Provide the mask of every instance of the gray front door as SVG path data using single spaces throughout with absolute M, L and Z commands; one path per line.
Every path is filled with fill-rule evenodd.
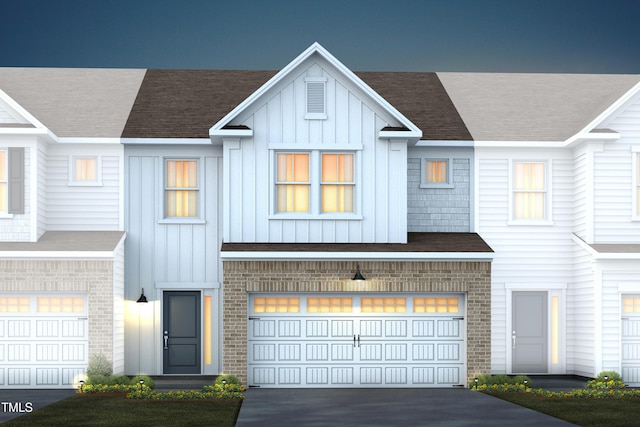
M 200 292 L 194 291 L 174 291 L 163 293 L 163 373 L 168 374 L 201 374 L 201 318 Z
M 513 292 L 512 299 L 512 373 L 519 373 L 528 374 L 548 372 L 548 328 L 547 323 L 548 292 Z

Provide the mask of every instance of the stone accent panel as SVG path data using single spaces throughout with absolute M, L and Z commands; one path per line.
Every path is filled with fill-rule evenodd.
M 366 282 L 355 282 L 351 280 L 356 270 L 356 261 L 224 261 L 223 360 L 224 373 L 236 375 L 245 385 L 247 381 L 247 314 L 248 293 L 259 292 L 435 292 L 466 293 L 467 306 L 467 379 L 471 380 L 476 375 L 490 373 L 491 348 L 491 262 L 452 262 L 448 261 L 426 262 L 375 261 L 358 263 Z
M 54 293 L 58 292 L 87 294 L 88 304 L 88 352 L 90 358 L 94 353 L 103 352 L 113 363 L 114 345 L 114 307 L 113 292 L 114 280 L 113 261 L 102 260 L 0 260 L 0 292 Z

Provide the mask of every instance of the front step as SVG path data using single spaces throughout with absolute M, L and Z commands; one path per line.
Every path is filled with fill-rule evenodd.
M 180 390 L 195 390 L 200 391 L 204 385 L 212 385 L 217 377 L 217 375 L 163 375 L 159 376 L 150 376 L 153 380 L 155 384 L 155 391 Z

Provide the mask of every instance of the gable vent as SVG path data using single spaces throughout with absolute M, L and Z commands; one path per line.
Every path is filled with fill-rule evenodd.
M 311 81 L 306 83 L 307 87 L 307 114 L 312 115 L 323 115 L 326 113 L 325 104 L 325 82 Z

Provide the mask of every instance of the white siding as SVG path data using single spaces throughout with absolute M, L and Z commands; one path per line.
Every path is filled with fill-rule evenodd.
M 595 153 L 594 178 L 594 218 L 595 234 L 594 239 L 595 243 L 637 243 L 640 239 L 640 222 L 631 220 L 633 212 L 632 201 L 633 171 L 632 154 L 629 145 L 619 142 L 606 144 L 603 152 Z
M 569 287 L 567 293 L 567 373 L 586 376 L 595 376 L 595 338 L 594 334 L 595 328 L 596 299 L 593 267 L 591 255 L 576 245 L 575 250 L 575 280 Z
M 507 356 L 505 329 L 508 322 L 506 308 L 506 284 L 527 284 L 538 286 L 546 283 L 567 284 L 573 280 L 573 243 L 571 238 L 573 225 L 573 184 L 574 178 L 573 165 L 568 152 L 528 151 L 506 153 L 498 149 L 476 149 L 479 185 L 478 203 L 479 233 L 495 252 L 492 268 L 492 329 L 496 334 L 492 341 L 492 371 L 503 372 L 511 368 L 506 366 Z M 552 204 L 551 221 L 548 225 L 532 225 L 510 223 L 509 200 L 510 184 L 509 167 L 512 160 L 545 160 L 550 171 L 550 192 L 548 197 Z
M 225 180 L 228 202 L 225 208 L 225 241 L 234 242 L 405 242 L 407 217 L 406 188 L 407 144 L 378 140 L 378 132 L 386 126 L 399 125 L 349 81 L 335 77 L 339 74 L 327 64 L 320 64 L 311 60 L 302 65 L 298 72 L 292 72 L 293 79 L 282 82 L 260 99 L 232 124 L 245 125 L 253 130 L 253 138 L 237 141 L 226 140 L 224 144 Z M 319 152 L 336 150 L 355 153 L 356 194 L 355 199 L 356 215 L 274 215 L 274 169 L 275 153 L 279 151 L 310 151 L 312 165 L 319 165 Z M 327 95 L 326 99 L 327 119 L 305 119 L 305 77 L 318 77 L 326 79 Z M 312 210 L 319 211 L 320 195 L 311 193 Z M 315 176 L 311 175 L 311 180 L 320 180 L 318 169 Z
M 48 178 L 47 174 L 48 152 L 48 145 L 40 140 L 37 146 L 38 151 L 37 172 L 37 238 L 38 238 L 47 231 L 47 192 Z
M 98 148 L 86 145 L 70 146 L 51 146 L 48 153 L 47 190 L 47 221 L 49 230 L 90 230 L 99 231 L 120 229 L 120 176 L 123 172 L 120 168 L 123 149 L 121 145 Z M 72 156 L 99 156 L 101 165 L 100 176 L 103 183 L 99 186 L 84 186 L 70 185 L 70 172 Z
M 598 127 L 609 128 L 617 131 L 625 138 L 633 138 L 637 140 L 640 136 L 640 95 L 637 95 L 632 99 L 615 114 Z
M 582 147 L 574 152 L 574 233 L 582 239 L 586 241 L 590 241 L 589 235 L 592 230 L 589 230 L 589 224 L 593 222 L 589 219 L 592 217 L 592 183 L 589 182 L 592 176 L 591 165 L 588 160 L 592 160 L 591 155 Z
M 124 240 L 114 249 L 113 278 L 113 319 L 114 323 L 113 352 L 113 367 L 114 373 L 124 373 L 125 367 L 125 351 L 124 347 L 125 343 L 124 339 L 125 331 L 125 311 L 124 288 L 124 272 L 125 268 L 124 261 Z

